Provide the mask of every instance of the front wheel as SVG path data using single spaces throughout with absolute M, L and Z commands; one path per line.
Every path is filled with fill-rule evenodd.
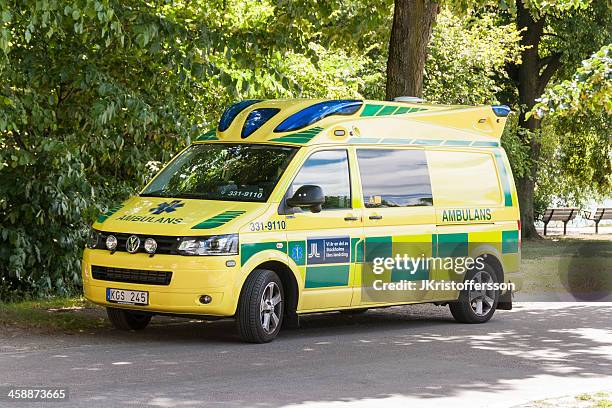
M 128 331 L 129 330 L 143 330 L 149 323 L 151 319 L 151 315 L 144 314 L 123 309 L 106 307 L 109 320 L 116 329 Z
M 240 335 L 243 340 L 252 343 L 264 343 L 272 341 L 277 335 L 280 330 L 283 319 L 283 312 L 284 294 L 281 281 L 277 274 L 272 271 L 263 269 L 257 269 L 250 274 L 243 287 L 239 302 L 236 318 Z
M 461 291 L 458 301 L 449 303 L 450 311 L 456 321 L 463 323 L 484 323 L 491 319 L 496 310 L 499 298 L 499 290 L 467 288 Z M 497 275 L 491 266 L 485 265 L 482 269 L 469 272 L 465 282 L 471 281 L 482 284 L 490 284 L 499 283 Z

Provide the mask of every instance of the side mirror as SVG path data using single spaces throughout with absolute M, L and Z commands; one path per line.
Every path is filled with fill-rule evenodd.
M 293 197 L 287 199 L 286 204 L 290 207 L 310 208 L 311 211 L 315 213 L 320 212 L 325 201 L 325 197 L 322 189 L 320 186 L 312 185 L 303 185 L 294 193 Z

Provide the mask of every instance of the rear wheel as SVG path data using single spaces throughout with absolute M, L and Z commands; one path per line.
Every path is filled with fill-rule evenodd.
M 283 319 L 284 295 L 281 279 L 273 271 L 262 269 L 257 269 L 250 274 L 243 287 L 239 302 L 236 318 L 240 335 L 243 340 L 254 343 L 264 343 L 272 341 L 277 335 L 280 330 Z
M 136 312 L 123 309 L 106 307 L 107 314 L 110 321 L 115 328 L 121 330 L 143 330 L 149 323 L 151 319 L 151 316 L 146 314 Z
M 452 314 L 456 321 L 463 323 L 484 323 L 491 319 L 496 310 L 499 297 L 499 290 L 489 290 L 485 289 L 479 290 L 467 288 L 461 292 L 459 299 L 455 302 L 449 303 L 449 307 Z M 497 275 L 491 266 L 485 264 L 482 269 L 469 272 L 465 282 L 472 281 L 476 283 L 487 284 L 499 283 Z

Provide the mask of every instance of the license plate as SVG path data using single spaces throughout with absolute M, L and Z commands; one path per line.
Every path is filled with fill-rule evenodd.
M 106 297 L 108 302 L 123 304 L 139 305 L 144 306 L 149 304 L 148 292 L 144 291 L 123 290 L 121 289 L 107 288 L 106 293 Z

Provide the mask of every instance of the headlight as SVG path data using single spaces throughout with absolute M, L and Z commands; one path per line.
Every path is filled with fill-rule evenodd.
M 86 247 L 93 249 L 97 248 L 100 238 L 100 234 L 97 230 L 91 229 L 88 236 L 86 245 L 88 246 Z
M 238 234 L 229 234 L 227 235 L 222 235 L 206 237 L 188 238 L 184 238 L 178 248 L 178 252 L 182 255 L 238 255 Z

